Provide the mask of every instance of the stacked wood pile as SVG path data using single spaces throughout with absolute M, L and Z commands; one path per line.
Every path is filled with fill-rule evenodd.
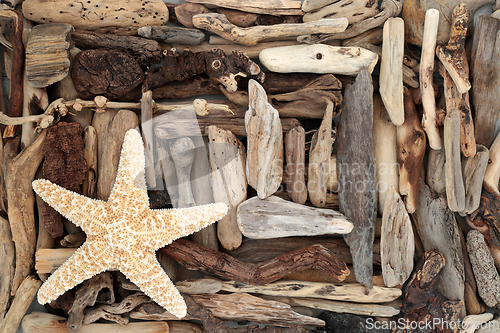
M 335 332 L 345 324 L 351 331 L 365 332 L 373 321 L 393 332 L 422 332 L 421 327 L 393 325 L 397 323 L 432 322 L 431 332 L 457 332 L 449 323 L 468 323 L 467 333 L 493 318 L 485 312 L 500 305 L 500 208 L 500 138 L 494 131 L 499 117 L 500 57 L 500 1 L 496 1 L 492 16 L 480 16 L 473 25 L 473 12 L 492 1 L 419 0 L 345 1 L 321 0 L 189 0 L 179 5 L 158 0 L 138 1 L 8 0 L 0 9 L 0 40 L 10 90 L 0 100 L 3 166 L 0 171 L 0 332 L 14 332 L 22 322 L 24 332 L 295 332 L 318 331 Z M 86 234 L 36 197 L 31 186 L 33 179 L 44 178 L 89 197 L 107 201 L 114 181 L 124 134 L 133 127 L 141 130 L 146 150 L 146 177 L 151 209 L 180 208 L 224 201 L 230 210 L 222 220 L 186 239 L 180 239 L 158 251 L 158 259 L 187 302 L 189 315 L 180 320 L 152 301 L 119 272 L 104 272 L 82 283 L 46 306 L 48 313 L 35 312 L 24 316 L 39 287 L 85 240 Z M 241 323 L 240 327 L 227 326 L 228 321 Z

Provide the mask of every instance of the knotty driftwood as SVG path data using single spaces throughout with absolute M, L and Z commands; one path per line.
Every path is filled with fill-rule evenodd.
M 307 197 L 307 189 L 305 179 L 305 130 L 301 125 L 288 131 L 285 136 L 285 153 L 286 163 L 287 185 L 287 193 L 294 203 L 305 204 Z
M 238 206 L 238 226 L 241 231 L 246 237 L 255 239 L 276 238 L 295 236 L 311 236 L 329 234 L 347 234 L 352 231 L 353 225 L 341 214 L 333 210 L 310 207 L 284 200 L 275 196 L 270 196 L 263 200 L 256 197 L 247 200 Z
M 404 318 L 405 322 L 428 322 L 433 323 L 436 319 L 441 323 L 449 323 L 458 321 L 463 303 L 461 300 L 450 300 L 437 289 L 439 274 L 445 266 L 445 259 L 437 250 L 432 250 L 425 253 L 421 261 L 416 268 L 416 271 L 405 290 L 405 298 L 401 308 L 401 318 Z M 444 326 L 440 327 L 435 327 L 435 332 L 449 332 L 448 328 Z M 401 333 L 409 331 L 399 327 L 392 332 Z
M 375 182 L 376 181 L 372 134 L 373 122 L 373 88 L 370 73 L 365 69 L 361 69 L 353 85 L 346 88 L 339 127 L 337 154 L 337 166 L 339 193 L 340 210 L 354 225 L 353 231 L 344 237 L 351 250 L 354 263 L 354 270 L 357 281 L 368 287 L 372 287 L 374 225 L 376 217 L 377 206 Z
M 303 13 L 301 9 L 301 2 L 296 0 L 286 0 L 256 1 L 250 1 L 230 0 L 222 2 L 222 3 L 216 0 L 186 0 L 190 3 L 197 3 L 220 6 L 226 8 L 241 10 L 241 11 L 261 14 L 278 15 L 302 15 Z
M 344 17 L 348 19 L 349 25 L 351 25 L 379 14 L 380 10 L 377 2 L 366 0 L 344 1 L 337 1 L 329 4 L 317 10 L 309 11 L 304 14 L 303 19 L 304 22 L 308 22 L 326 18 L 333 18 Z
M 166 26 L 146 26 L 138 29 L 138 34 L 143 37 L 155 40 L 159 42 L 170 43 L 181 43 L 189 45 L 197 45 L 201 43 L 205 38 L 205 34 L 201 31 L 197 29 L 192 29 L 180 27 Z

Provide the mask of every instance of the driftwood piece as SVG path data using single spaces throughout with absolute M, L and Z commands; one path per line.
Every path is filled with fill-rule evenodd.
M 220 291 L 222 286 L 221 281 L 216 279 L 208 278 L 202 278 L 204 279 L 190 280 L 185 280 L 176 282 L 175 286 L 181 293 L 190 295 L 195 294 L 216 293 Z
M 243 145 L 230 131 L 226 131 L 215 126 L 208 126 L 209 150 L 209 160 L 212 172 L 210 176 L 213 192 L 215 202 L 223 202 L 227 204 L 229 208 L 228 213 L 218 222 L 217 231 L 219 240 L 224 248 L 231 250 L 238 248 L 242 240 L 242 235 L 237 225 L 236 210 L 239 204 L 245 200 L 247 196 L 247 183 L 245 163 L 246 163 L 246 153 Z
M 220 6 L 226 8 L 235 9 L 247 12 L 262 14 L 279 15 L 302 15 L 303 13 L 301 9 L 301 1 L 291 0 L 282 0 L 260 1 L 249 1 L 229 0 L 222 3 L 215 0 L 186 0 L 190 3 L 199 3 Z
M 11 283 L 13 279 L 15 266 L 15 248 L 10 229 L 9 222 L 5 219 L 0 217 L 0 264 L 3 268 L 0 273 L 0 318 L 3 319 L 9 307 L 11 295 L 10 296 Z M 0 320 L 1 325 L 2 320 Z
M 344 237 L 351 250 L 354 263 L 354 270 L 357 281 L 368 287 L 372 287 L 374 225 L 376 217 L 377 206 L 375 185 L 376 177 L 374 168 L 375 164 L 373 150 L 372 130 L 373 126 L 373 88 L 370 74 L 366 69 L 362 69 L 358 75 L 353 85 L 346 88 L 343 107 L 340 120 L 337 153 L 337 164 L 340 210 L 354 225 L 353 231 Z
M 480 328 L 485 326 L 484 325 L 492 320 L 494 316 L 490 313 L 484 313 L 482 314 L 474 315 L 470 315 L 464 318 L 463 321 L 465 328 L 460 331 L 460 333 L 472 333 L 476 332 L 480 333 L 480 332 L 484 333 L 484 331 Z M 490 322 L 494 324 L 494 321 Z
M 210 13 L 205 14 L 200 14 L 193 16 L 193 23 L 195 27 L 214 33 L 224 38 L 239 44 L 250 46 L 255 45 L 261 41 L 285 37 L 296 36 L 308 34 L 331 32 L 340 32 L 346 29 L 348 22 L 346 18 L 332 19 L 334 18 L 320 20 L 307 23 L 285 24 L 281 24 L 269 26 L 257 26 L 246 28 L 241 28 L 231 23 L 224 14 Z
M 397 158 L 397 147 L 396 142 L 397 132 L 397 128 L 391 120 L 379 94 L 374 94 L 373 101 L 373 134 L 374 156 L 376 164 L 376 179 L 378 195 L 377 194 L 378 209 L 379 215 L 383 214 L 387 194 L 392 186 L 399 192 L 399 168 Z
M 445 258 L 437 250 L 432 250 L 425 253 L 422 260 L 416 268 L 416 272 L 405 290 L 405 299 L 401 307 L 401 318 L 410 323 L 415 322 L 419 323 L 424 322 L 433 322 L 437 319 L 440 324 L 455 322 L 459 320 L 460 311 L 463 305 L 462 300 L 450 300 L 437 289 L 438 283 L 438 274 L 442 271 L 445 264 Z M 436 332 L 447 332 L 450 330 L 444 326 L 438 326 L 434 328 Z M 392 332 L 401 333 L 409 331 L 403 328 L 400 327 Z
M 381 263 L 385 286 L 392 287 L 404 284 L 409 277 L 413 269 L 413 258 L 415 250 L 414 238 L 412 225 L 410 219 L 403 202 L 398 194 L 392 186 L 387 195 L 382 221 L 381 242 Z
M 78 248 L 83 244 L 86 239 L 86 235 L 84 231 L 79 231 L 66 235 L 60 242 L 61 246 L 71 248 Z
M 217 13 L 225 15 L 228 21 L 235 25 L 239 27 L 244 28 L 250 27 L 256 25 L 264 25 L 257 22 L 257 21 L 261 15 L 254 13 L 250 13 L 228 8 L 218 7 L 216 9 Z M 276 18 L 285 18 L 281 17 L 273 16 Z M 278 23 L 284 23 L 283 21 Z
M 151 302 L 150 298 L 142 293 L 135 293 L 124 298 L 120 303 L 116 303 L 108 305 L 101 305 L 87 310 L 84 315 L 83 324 L 90 324 L 100 319 L 104 319 L 110 321 L 115 321 L 122 325 L 128 324 L 128 317 L 120 316 L 129 312 L 141 304 Z
M 144 73 L 132 56 L 122 51 L 111 49 L 94 49 L 80 52 L 75 58 L 71 72 L 72 79 L 79 96 L 84 99 L 93 99 L 96 95 L 101 95 L 111 99 L 115 99 L 126 94 L 144 81 Z
M 169 321 L 168 323 L 169 329 L 169 333 L 203 333 L 202 328 L 197 324 L 187 321 Z
M 177 188 L 179 197 L 175 208 L 185 208 L 195 206 L 195 202 L 191 187 L 190 179 L 191 169 L 195 154 L 195 147 L 193 142 L 188 136 L 183 138 L 180 138 L 170 143 L 169 149 L 176 170 Z
M 483 182 L 483 186 L 489 189 L 489 191 L 496 194 L 500 196 L 500 192 L 498 188 L 499 183 L 500 179 L 500 136 L 497 135 L 494 141 L 489 150 L 489 156 L 488 165 L 484 177 Z
M 320 245 L 309 246 L 285 253 L 256 266 L 237 260 L 226 254 L 216 251 L 186 240 L 178 240 L 159 251 L 168 255 L 188 269 L 195 270 L 202 270 L 224 279 L 231 279 L 238 282 L 247 284 L 262 285 L 275 281 L 295 272 L 313 268 L 317 269 L 321 269 L 331 277 L 337 281 L 342 281 L 350 273 L 346 265 L 335 256 L 332 252 Z M 220 268 L 221 263 L 224 263 L 224 269 Z
M 415 224 L 419 235 L 425 250 L 429 251 L 435 249 L 441 253 L 447 263 L 444 267 L 440 278 L 438 284 L 440 290 L 447 298 L 455 300 L 462 300 L 462 307 L 464 296 L 464 275 L 463 258 L 460 240 L 460 231 L 453 212 L 449 210 L 445 198 L 441 196 L 435 196 L 423 181 L 420 181 L 419 188 L 419 195 L 417 208 L 413 215 Z M 465 307 L 461 310 L 461 315 L 465 316 Z
M 328 18 L 333 18 L 344 17 L 348 19 L 349 25 L 351 25 L 381 13 L 377 2 L 366 0 L 362 0 L 348 1 L 344 0 L 342 1 L 336 1 L 317 10 L 309 11 L 303 15 L 303 22 L 308 22 Z
M 475 27 L 472 46 L 470 67 L 472 79 L 471 97 L 474 111 L 475 109 L 474 122 L 474 131 L 476 142 L 489 148 L 492 143 L 494 138 L 495 124 L 499 117 L 499 110 L 497 100 L 492 97 L 500 92 L 500 79 L 492 73 L 496 73 L 496 63 L 491 63 L 490 59 L 497 59 L 500 55 L 500 39 L 498 39 L 498 32 L 500 29 L 500 20 L 486 16 L 480 16 Z
M 426 174 L 426 183 L 433 191 L 439 195 L 445 195 L 446 191 L 445 171 L 445 153 L 444 149 L 436 150 L 430 149 L 428 154 L 428 158 Z M 442 134 L 441 136 L 443 146 L 444 144 L 444 137 Z M 441 135 L 444 130 L 441 128 Z
M 7 313 L 0 323 L 0 331 L 7 333 L 13 333 L 17 332 L 19 326 L 24 315 L 28 309 L 34 298 L 38 290 L 41 285 L 41 281 L 36 278 L 32 276 L 27 276 L 23 281 L 19 287 L 8 312 Z
M 257 194 L 259 198 L 263 199 L 273 194 L 279 187 L 281 183 L 283 171 L 284 153 L 282 127 L 278 112 L 268 103 L 266 92 L 256 80 L 249 81 L 249 109 L 245 115 L 245 126 L 247 134 L 247 156 L 246 171 L 248 184 L 257 190 Z
M 69 50 L 71 47 L 71 34 L 75 28 L 68 24 L 47 24 L 45 25 L 39 25 L 34 27 L 29 35 L 26 47 L 26 69 L 28 81 L 31 86 L 37 88 L 43 88 L 61 80 L 68 75 L 70 65 Z
M 100 0 L 94 0 L 90 3 L 81 3 L 70 0 L 57 0 L 49 2 L 41 0 L 25 0 L 23 3 L 23 14 L 28 19 L 40 23 L 69 23 L 76 29 L 88 30 L 103 33 L 109 33 L 121 35 L 136 35 L 138 28 L 149 25 L 161 25 L 167 23 L 169 16 L 169 12 L 163 1 L 158 0 L 154 0 L 146 2 L 137 2 L 128 0 L 120 2 L 111 2 Z
M 400 176 L 399 181 L 399 193 L 405 197 L 405 203 L 408 213 L 412 214 L 415 210 L 418 204 L 419 188 L 419 178 L 424 159 L 426 143 L 426 137 L 417 112 L 416 107 L 408 90 L 405 87 L 404 91 L 405 117 L 405 121 L 403 125 L 397 128 L 397 139 L 398 159 Z
M 312 236 L 330 234 L 347 234 L 353 230 L 353 224 L 346 219 L 341 213 L 332 210 L 309 207 L 284 200 L 275 196 L 270 196 L 263 200 L 256 197 L 247 200 L 238 206 L 238 226 L 241 231 L 246 237 L 255 239 L 276 238 L 295 236 Z
M 286 163 L 287 185 L 287 193 L 294 203 L 305 204 L 307 197 L 307 189 L 305 181 L 305 130 L 301 125 L 288 131 L 285 136 L 285 151 Z
M 129 323 L 125 327 L 118 324 L 96 324 L 82 325 L 78 333 L 93 333 L 97 332 L 104 333 L 113 333 L 117 332 L 124 333 L 134 333 L 138 332 L 145 333 L 162 333 L 169 332 L 169 325 L 165 322 L 146 322 Z M 63 333 L 70 333 L 66 326 L 66 319 L 62 317 L 42 312 L 35 311 L 23 318 L 22 324 L 23 332 L 54 333 L 54 332 Z
M 85 49 L 94 49 L 107 48 L 116 49 L 130 54 L 136 61 L 140 65 L 148 65 L 160 63 L 162 55 L 162 51 L 158 42 L 147 39 L 134 36 L 122 36 L 109 33 L 110 34 L 97 33 L 97 32 L 81 30 L 76 30 L 71 34 L 71 38 L 77 47 Z
M 460 111 L 456 109 L 452 110 L 448 110 L 444 123 L 444 138 L 445 160 L 446 199 L 447 197 L 448 207 L 455 212 L 462 212 L 465 208 L 465 189 L 462 174 L 460 150 Z
M 422 54 L 420 64 L 420 89 L 424 113 L 422 119 L 422 126 L 428 137 L 429 145 L 432 149 L 438 150 L 442 148 L 437 119 L 437 114 L 433 84 L 434 61 L 435 57 L 436 39 L 439 20 L 439 11 L 435 9 L 429 9 L 425 15 L 424 35 L 422 45 Z
M 365 48 L 367 44 L 376 45 L 380 45 L 383 41 L 383 27 L 377 27 L 360 34 L 359 35 L 342 41 L 342 45 L 347 47 L 352 46 L 357 46 Z
M 392 122 L 397 126 L 401 126 L 404 121 L 403 92 L 403 66 L 397 66 L 397 64 L 402 63 L 404 54 L 404 21 L 400 18 L 389 18 L 384 25 L 383 38 L 383 43 L 379 77 L 380 85 L 379 92 Z
M 264 66 L 270 71 L 283 73 L 304 72 L 323 74 L 334 74 L 351 75 L 355 76 L 362 68 L 367 68 L 370 74 L 377 63 L 378 55 L 368 50 L 358 47 L 339 47 L 321 44 L 316 44 L 312 45 L 298 45 L 269 48 L 260 52 L 259 59 Z
M 493 258 L 484 239 L 484 237 L 478 230 L 471 230 L 467 235 L 467 248 L 476 280 L 478 291 L 480 296 L 487 306 L 492 307 L 496 307 L 500 301 L 500 278 L 496 269 Z
M 96 197 L 97 179 L 97 170 L 98 160 L 97 149 L 98 145 L 97 140 L 97 134 L 95 128 L 92 126 L 87 126 L 83 132 L 83 156 L 86 162 L 87 169 L 86 171 L 85 178 L 82 185 L 82 194 L 87 197 L 94 198 Z
M 180 27 L 168 26 L 146 26 L 138 29 L 138 34 L 143 37 L 155 40 L 159 42 L 170 43 L 180 43 L 190 45 L 197 45 L 201 43 L 205 38 L 205 34 L 201 31 L 197 29 L 193 29 Z
M 86 173 L 87 165 L 83 155 L 82 127 L 77 123 L 72 123 L 60 122 L 55 126 L 51 127 L 44 143 L 43 152 L 45 158 L 43 164 L 43 178 L 51 181 L 71 191 L 81 194 L 80 186 L 84 181 Z M 47 231 L 55 238 L 63 235 L 63 217 L 56 211 L 48 205 L 43 205 L 42 210 L 43 221 Z
M 177 20 L 178 19 L 179 23 L 183 25 L 188 28 L 194 29 L 195 27 L 193 24 L 192 19 L 194 15 L 201 14 L 210 13 L 210 10 L 205 6 L 201 4 L 195 3 L 182 3 L 177 5 L 176 5 L 174 9 Z
M 470 157 L 462 159 L 462 172 L 465 189 L 465 207 L 462 213 L 465 214 L 470 214 L 479 208 L 481 195 L 482 185 L 487 166 L 488 166 L 489 154 L 489 150 L 485 147 L 478 144 L 476 147 L 476 153 L 474 157 Z

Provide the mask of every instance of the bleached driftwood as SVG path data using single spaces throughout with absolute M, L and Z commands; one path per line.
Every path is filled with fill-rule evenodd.
M 463 322 L 465 328 L 460 330 L 460 333 L 471 333 L 478 332 L 478 333 L 482 331 L 481 326 L 486 323 L 493 319 L 494 315 L 491 313 L 482 313 L 484 314 L 473 315 L 469 315 L 464 318 L 462 322 Z
M 489 150 L 484 146 L 477 144 L 476 147 L 476 153 L 474 157 L 470 157 L 462 159 L 462 169 L 463 181 L 465 189 L 465 207 L 462 213 L 465 214 L 470 214 L 479 208 L 481 195 L 482 185 L 487 166 L 488 166 Z
M 428 158 L 426 174 L 426 181 L 428 186 L 435 192 L 440 195 L 444 195 L 446 192 L 445 169 L 445 153 L 444 149 L 436 150 L 430 149 L 428 153 Z M 444 146 L 444 137 L 445 136 L 441 135 L 442 144 Z M 441 127 L 441 133 L 442 135 L 443 130 Z
M 285 150 L 286 164 L 287 186 L 287 193 L 294 203 L 304 204 L 306 202 L 308 193 L 305 180 L 305 130 L 301 125 L 288 131 L 285 136 Z
M 238 206 L 238 225 L 241 231 L 246 237 L 259 239 L 268 238 L 276 238 L 294 236 L 309 236 L 331 234 L 346 234 L 352 231 L 353 225 L 340 213 L 332 210 L 309 207 L 284 200 L 275 196 L 270 196 L 263 200 L 256 197 L 249 199 Z
M 11 295 L 10 296 L 11 283 L 14 274 L 15 252 L 14 243 L 12 239 L 9 223 L 6 219 L 0 217 L 0 264 L 3 268 L 0 273 L 0 318 L 3 318 L 9 306 Z
M 329 74 L 355 75 L 363 68 L 367 68 L 370 74 L 377 63 L 378 55 L 365 49 L 358 47 L 338 47 L 321 44 L 316 44 L 312 45 L 302 45 L 278 47 L 262 50 L 259 55 L 259 59 L 264 66 L 270 71 L 283 73 L 306 72 L 324 74 Z
M 349 0 L 333 1 L 329 4 L 317 10 L 307 12 L 303 17 L 303 22 L 308 22 L 326 18 L 335 18 L 344 17 L 348 19 L 349 25 L 354 24 L 377 15 L 380 11 L 379 7 L 377 2 L 366 0 L 357 0 L 351 1 Z M 333 31 L 328 32 L 333 34 Z
M 444 138 L 445 162 L 446 197 L 447 197 L 448 206 L 452 211 L 457 212 L 463 211 L 465 207 L 465 189 L 462 174 L 460 150 L 460 111 L 456 109 L 452 110 L 448 110 L 444 123 Z
M 247 12 L 262 14 L 277 15 L 302 15 L 303 13 L 301 9 L 301 1 L 295 0 L 289 0 L 251 1 L 247 0 L 243 1 L 239 0 L 227 0 L 223 2 L 215 0 L 186 0 L 190 3 L 197 3 L 220 6 L 226 8 L 235 9 Z
M 404 49 L 404 21 L 400 18 L 389 18 L 384 25 L 382 53 L 380 68 L 380 74 L 379 78 L 380 86 L 379 91 L 390 118 L 394 125 L 399 126 L 403 124 L 404 120 L 403 93 L 403 65 L 399 66 L 397 64 L 403 63 Z
M 249 109 L 245 115 L 245 126 L 247 134 L 247 156 L 246 171 L 248 184 L 257 190 L 257 194 L 259 198 L 263 199 L 271 195 L 279 188 L 282 179 L 284 158 L 283 137 L 281 122 L 279 116 L 278 111 L 271 106 L 268 102 L 266 92 L 258 82 L 254 80 L 249 80 Z

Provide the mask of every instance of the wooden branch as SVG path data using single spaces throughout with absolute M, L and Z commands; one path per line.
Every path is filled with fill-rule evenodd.
M 0 318 L 3 319 L 9 307 L 11 298 L 10 291 L 15 269 L 15 252 L 14 241 L 13 243 L 9 222 L 5 219 L 0 217 L 0 264 L 3 268 L 0 272 Z M 0 320 L 0 326 L 2 321 Z
M 445 171 L 445 153 L 444 149 L 438 150 L 430 149 L 428 153 L 428 158 L 426 174 L 426 180 L 427 184 L 433 191 L 439 195 L 445 195 L 446 191 L 446 183 L 444 169 Z M 444 135 L 441 135 L 442 144 L 444 145 Z M 441 127 L 441 134 L 443 134 L 443 130 Z
M 162 50 L 158 42 L 144 38 L 133 36 L 121 36 L 110 33 L 110 34 L 97 33 L 97 32 L 81 30 L 76 30 L 71 34 L 71 38 L 77 47 L 82 49 L 109 48 L 118 49 L 131 55 L 140 66 L 148 66 L 152 64 L 160 63 L 162 56 Z
M 259 239 L 288 237 L 293 236 L 312 236 L 330 234 L 347 234 L 353 230 L 353 224 L 346 219 L 341 213 L 332 210 L 309 207 L 284 200 L 275 196 L 270 196 L 263 200 L 256 197 L 247 200 L 238 206 L 238 226 L 241 231 L 246 237 Z
M 183 138 L 180 138 L 170 143 L 170 151 L 175 167 L 177 177 L 179 198 L 176 208 L 186 208 L 196 206 L 191 187 L 190 179 L 191 169 L 195 153 L 195 147 L 193 142 L 188 136 Z
M 194 29 L 195 27 L 192 21 L 193 16 L 199 14 L 210 13 L 210 10 L 205 6 L 201 4 L 193 3 L 180 3 L 175 6 L 174 9 L 177 20 L 178 19 L 179 23 L 183 25 L 188 28 Z
M 195 270 L 202 270 L 219 277 L 226 279 L 232 279 L 241 283 L 263 285 L 281 278 L 293 272 L 314 268 L 323 270 L 331 277 L 338 281 L 342 281 L 349 272 L 345 264 L 335 257 L 336 256 L 323 246 L 319 245 L 310 246 L 286 253 L 256 266 L 239 261 L 227 255 L 186 240 L 179 240 L 160 250 L 168 255 L 188 269 Z M 220 262 L 224 262 L 224 269 L 220 269 Z
M 481 195 L 482 185 L 487 166 L 488 166 L 489 154 L 489 150 L 483 146 L 478 144 L 476 147 L 476 153 L 474 157 L 467 157 L 462 160 L 462 169 L 463 181 L 465 188 L 465 207 L 462 213 L 465 214 L 470 214 L 479 208 Z
M 444 123 L 444 136 L 445 158 L 445 169 L 446 191 L 446 196 L 449 209 L 455 212 L 462 212 L 465 208 L 465 189 L 462 174 L 460 150 L 460 111 L 456 109 L 452 110 L 448 110 Z
M 285 151 L 286 163 L 287 185 L 287 192 L 292 201 L 296 203 L 303 204 L 307 201 L 307 189 L 305 181 L 305 130 L 301 125 L 288 131 L 285 136 Z
M 308 22 L 328 18 L 333 18 L 344 17 L 348 19 L 349 25 L 351 25 L 372 17 L 380 13 L 378 3 L 367 0 L 361 0 L 349 1 L 343 0 L 345 1 L 337 1 L 314 11 L 310 11 L 304 14 L 303 19 L 304 22 Z
M 146 26 L 138 29 L 138 34 L 143 37 L 155 40 L 159 42 L 170 43 L 181 43 L 189 45 L 197 45 L 205 40 L 205 34 L 201 31 L 197 29 L 192 29 L 180 27 L 168 26 Z
M 358 75 L 354 84 L 346 89 L 339 127 L 337 154 L 337 164 L 340 210 L 354 225 L 353 231 L 344 237 L 351 250 L 354 263 L 354 270 L 357 281 L 368 287 L 372 287 L 374 225 L 376 217 L 377 205 L 375 185 L 376 175 L 375 177 L 372 133 L 373 123 L 373 88 L 370 74 L 366 69 L 362 69 Z M 359 195 L 360 191 L 366 194 L 362 196 Z
M 214 33 L 224 38 L 239 44 L 250 46 L 255 45 L 259 42 L 270 39 L 308 34 L 332 32 L 339 32 L 343 31 L 347 28 L 348 22 L 346 18 L 330 19 L 324 19 L 308 23 L 286 24 L 279 24 L 271 26 L 257 26 L 246 28 L 241 28 L 228 21 L 224 14 L 210 13 L 206 14 L 200 14 L 193 16 L 193 25 L 198 28 Z
M 115 321 L 121 325 L 128 324 L 128 317 L 120 316 L 129 312 L 141 304 L 151 302 L 150 298 L 142 293 L 135 293 L 124 298 L 120 303 L 116 303 L 108 305 L 102 305 L 86 310 L 84 314 L 83 324 L 90 324 L 100 319 L 104 319 L 110 321 Z
M 429 142 L 429 146 L 433 149 L 437 150 L 441 149 L 441 141 L 437 122 L 435 98 L 433 83 L 434 61 L 435 55 L 436 41 L 439 19 L 439 11 L 435 9 L 428 9 L 425 16 L 424 35 L 422 45 L 422 54 L 420 64 L 420 88 L 422 99 L 422 103 L 424 112 L 422 120 L 422 126 L 427 135 Z
M 368 50 L 358 47 L 340 47 L 321 44 L 316 44 L 312 45 L 297 45 L 269 48 L 261 51 L 259 55 L 259 59 L 264 66 L 270 71 L 284 73 L 303 72 L 323 74 L 338 74 L 355 76 L 363 68 L 367 68 L 370 74 L 377 63 L 378 55 Z
M 383 41 L 383 28 L 377 27 L 362 33 L 357 36 L 347 39 L 342 41 L 342 46 L 348 47 L 352 46 L 356 46 L 364 48 L 369 44 L 374 45 L 380 45 Z
M 23 281 L 19 287 L 8 312 L 7 313 L 0 323 L 0 331 L 7 333 L 16 333 L 25 313 L 35 297 L 37 292 L 41 285 L 41 281 L 36 278 L 32 276 L 26 276 Z
M 226 8 L 235 9 L 247 12 L 262 14 L 277 15 L 302 15 L 303 13 L 301 9 L 301 2 L 294 0 L 282 0 L 260 1 L 249 1 L 229 0 L 222 3 L 215 0 L 186 0 L 190 3 L 199 3 L 220 6 Z

